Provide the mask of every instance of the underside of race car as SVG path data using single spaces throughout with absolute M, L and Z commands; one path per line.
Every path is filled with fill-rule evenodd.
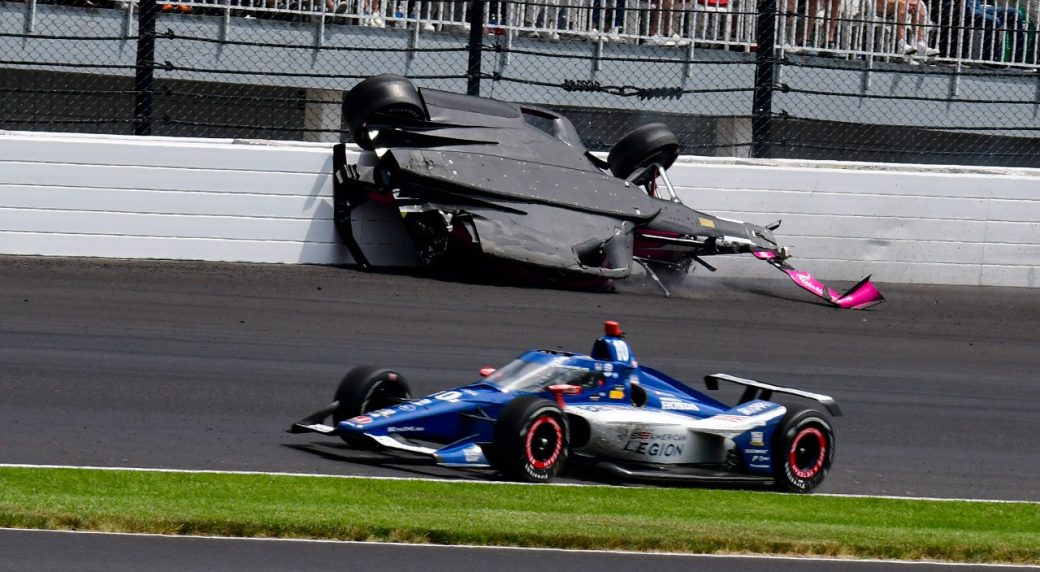
M 566 463 L 577 463 L 602 476 L 639 480 L 770 485 L 781 491 L 808 492 L 821 484 L 833 461 L 836 440 L 830 419 L 823 413 L 811 408 L 786 406 L 771 400 L 774 395 L 785 395 L 818 402 L 832 415 L 842 415 L 835 401 L 827 396 L 722 374 L 706 376 L 707 389 L 717 390 L 721 381 L 744 387 L 737 404 L 725 404 L 659 371 L 637 363 L 617 322 L 607 322 L 605 335 L 597 339 L 590 355 L 555 351 L 528 351 L 498 370 L 481 370 L 481 381 L 414 400 L 402 374 L 386 368 L 360 367 L 348 372 L 329 405 L 291 425 L 290 433 L 314 432 L 339 437 L 352 447 L 408 452 L 430 457 L 443 466 L 494 468 L 513 480 L 543 482 L 553 479 Z
M 420 264 L 437 267 L 455 267 L 491 261 L 526 268 L 553 280 L 606 285 L 629 276 L 637 263 L 666 292 L 698 264 L 712 271 L 716 269 L 703 258 L 721 254 L 750 254 L 785 272 L 797 285 L 837 307 L 863 309 L 884 300 L 868 277 L 843 294 L 788 265 L 789 249 L 777 243 L 773 234 L 780 221 L 764 226 L 721 218 L 689 208 L 681 202 L 666 173 L 679 155 L 679 140 L 664 123 L 640 126 L 615 143 L 605 160 L 587 151 L 572 124 L 561 115 L 541 108 L 417 87 L 403 76 L 383 75 L 370 78 L 355 86 L 344 99 L 344 118 L 356 143 L 364 150 L 357 163 L 348 164 L 344 145 L 334 147 L 334 217 L 337 230 L 362 269 L 375 265 L 359 241 L 372 207 L 397 213 L 410 238 Z

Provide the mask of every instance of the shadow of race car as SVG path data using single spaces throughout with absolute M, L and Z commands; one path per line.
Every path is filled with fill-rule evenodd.
M 772 234 L 781 222 L 760 226 L 710 215 L 683 205 L 665 172 L 679 156 L 679 141 L 667 126 L 656 122 L 635 129 L 614 144 L 605 160 L 586 150 L 572 124 L 561 115 L 542 108 L 418 87 L 405 77 L 381 74 L 360 82 L 344 98 L 343 117 L 357 145 L 364 150 L 357 163 L 348 165 L 345 145 L 334 146 L 334 221 L 339 234 L 359 267 L 381 266 L 359 238 L 372 227 L 372 211 L 383 211 L 383 218 L 405 226 L 420 265 L 455 268 L 480 261 L 504 262 L 556 282 L 607 286 L 630 275 L 636 263 L 667 293 L 697 265 L 716 270 L 703 257 L 722 254 L 750 254 L 786 273 L 797 285 L 839 308 L 863 309 L 884 300 L 868 276 L 843 294 L 788 264 L 789 248 L 779 245 Z
M 429 457 L 442 466 L 496 469 L 509 479 L 530 482 L 550 482 L 566 464 L 579 463 L 587 470 L 610 477 L 640 481 L 688 482 L 770 486 L 784 492 L 809 492 L 823 481 L 834 458 L 835 438 L 830 419 L 818 409 L 786 406 L 769 400 L 777 393 L 819 402 L 833 416 L 842 412 L 831 397 L 722 374 L 705 376 L 707 389 L 717 390 L 721 381 L 744 386 L 741 398 L 730 406 L 636 361 L 617 322 L 605 322 L 605 335 L 595 341 L 591 355 L 554 351 L 528 351 L 500 369 L 484 368 L 481 381 L 418 399 L 413 399 L 404 376 L 391 369 L 358 366 L 346 374 L 329 405 L 290 426 L 289 433 L 313 432 L 338 437 L 354 448 L 401 451 Z

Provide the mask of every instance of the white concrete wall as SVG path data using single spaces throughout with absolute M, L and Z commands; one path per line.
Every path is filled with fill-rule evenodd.
M 54 135 L 0 132 L 0 254 L 338 264 L 352 261 L 332 227 L 331 153 L 328 145 L 102 136 Z M 872 272 L 877 281 L 983 285 L 1040 286 L 1040 170 L 977 169 L 699 158 L 686 157 L 669 171 L 686 204 L 713 214 L 759 223 L 784 220 L 777 237 L 793 248 L 795 265 L 825 279 L 853 280 Z M 777 276 L 768 266 L 745 257 L 715 258 L 721 275 Z M 377 228 L 365 237 L 372 247 L 394 248 L 400 239 Z
M 342 263 L 351 261 L 331 225 L 331 154 L 327 146 L 285 146 L 255 145 L 227 141 L 23 134 L 1 134 L 0 139 L 0 253 L 15 254 L 302 263 Z
M 684 203 L 714 214 L 764 224 L 780 218 L 784 222 L 776 234 L 783 244 L 791 245 L 795 265 L 825 277 L 852 279 L 871 272 L 881 282 L 1024 286 L 1040 287 L 1040 170 L 979 168 L 799 161 L 684 158 L 669 171 Z M 753 261 L 740 260 L 730 272 L 757 276 Z

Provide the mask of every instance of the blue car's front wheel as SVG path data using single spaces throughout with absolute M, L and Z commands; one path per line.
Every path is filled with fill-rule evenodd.
M 359 366 L 353 368 L 344 376 L 335 394 L 336 408 L 332 414 L 333 424 L 337 425 L 342 421 L 373 411 L 399 404 L 410 399 L 411 395 L 408 383 L 401 374 L 390 369 L 368 366 Z M 346 436 L 342 436 L 348 443 L 355 444 Z
M 547 482 L 559 473 L 568 454 L 568 432 L 565 418 L 560 408 L 551 401 L 534 396 L 522 396 L 513 400 L 504 408 L 495 425 L 494 439 L 492 443 L 492 464 L 509 479 L 530 482 Z

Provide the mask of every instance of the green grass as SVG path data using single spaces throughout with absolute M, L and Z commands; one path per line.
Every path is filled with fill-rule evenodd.
M 756 553 L 1040 564 L 1040 505 L 787 495 L 741 491 L 694 489 L 529 486 L 476 483 L 350 479 L 239 474 L 173 473 L 40 468 L 0 468 L 0 527 L 64 529 L 181 534 L 415 542 L 718 553 Z

